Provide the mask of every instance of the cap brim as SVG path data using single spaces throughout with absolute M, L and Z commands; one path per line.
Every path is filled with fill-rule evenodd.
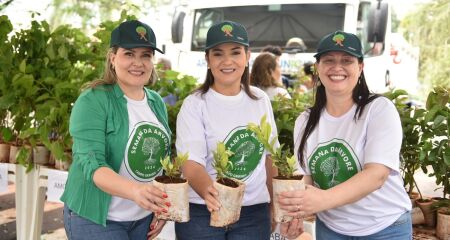
M 349 54 L 355 57 L 359 58 L 363 58 L 363 56 L 361 56 L 350 51 L 343 49 L 330 49 L 332 50 L 327 50 L 316 53 L 316 54 L 312 57 L 317 58 L 319 57 L 325 53 L 335 51 L 340 52 L 338 51 L 343 52 L 344 52 Z
M 158 48 L 149 44 L 124 44 L 120 45 L 117 46 L 128 49 L 143 47 L 145 47 L 152 48 L 152 49 L 157 51 L 163 54 L 164 54 L 164 52 Z
M 218 42 L 210 46 L 205 47 L 205 51 L 217 46 L 224 43 L 236 43 L 244 46 L 249 47 L 249 44 L 245 44 L 241 42 L 232 40 L 227 40 L 219 42 Z

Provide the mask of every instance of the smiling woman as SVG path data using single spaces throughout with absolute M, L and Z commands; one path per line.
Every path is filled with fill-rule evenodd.
M 335 31 L 323 37 L 318 46 L 315 67 L 318 77 L 314 105 L 297 118 L 294 129 L 295 151 L 301 167 L 300 172 L 305 175 L 306 190 L 289 191 L 281 194 L 279 199 L 283 209 L 290 211 L 290 216 L 303 216 L 317 213 L 316 228 L 316 239 L 412 239 L 411 203 L 404 188 L 399 169 L 400 161 L 399 157 L 402 138 L 402 129 L 399 115 L 394 105 L 389 99 L 369 92 L 363 70 L 363 56 L 361 42 L 356 35 L 341 31 Z
M 265 114 L 272 129 L 270 136 L 276 139 L 277 132 L 271 104 L 268 97 L 262 90 L 249 85 L 249 75 L 248 62 L 250 54 L 248 37 L 246 29 L 240 23 L 225 21 L 213 25 L 207 32 L 205 55 L 208 66 L 205 82 L 201 85 L 199 89 L 185 99 L 177 118 L 177 137 L 176 144 L 177 152 L 189 152 L 189 160 L 183 165 L 183 173 L 193 191 L 190 191 L 190 212 L 191 220 L 186 223 L 175 223 L 175 230 L 177 239 L 257 239 L 266 240 L 270 239 L 271 227 L 271 219 L 270 202 L 272 189 L 271 180 L 276 171 L 272 166 L 272 161 L 262 145 L 245 126 L 252 122 L 258 122 Z M 216 212 L 225 212 L 222 210 L 238 209 L 239 201 L 236 200 L 229 202 L 225 195 L 219 194 L 218 187 L 212 179 L 221 178 L 222 174 L 226 178 L 235 179 L 234 183 L 239 182 L 235 187 L 245 184 L 241 210 L 236 219 L 234 214 L 226 214 L 233 217 L 231 221 L 221 221 L 217 225 Z M 218 168 L 214 158 L 218 152 L 234 152 L 225 162 L 233 167 Z M 292 236 L 298 236 L 302 230 L 298 220 L 291 225 Z M 275 139 L 274 144 L 279 145 Z
M 74 104 L 70 120 L 70 133 L 73 138 L 73 161 L 63 195 L 60 199 L 65 203 L 64 222 L 68 239 L 109 239 L 113 236 L 122 239 L 144 239 L 156 237 L 165 225 L 165 220 L 157 220 L 153 213 L 158 212 L 168 212 L 167 207 L 172 205 L 166 200 L 168 194 L 149 183 L 162 173 L 162 167 L 159 160 L 169 155 L 171 131 L 168 126 L 167 112 L 164 103 L 159 95 L 145 86 L 155 81 L 157 76 L 152 62 L 155 51 L 163 52 L 156 47 L 156 39 L 152 29 L 141 21 L 131 20 L 122 23 L 112 31 L 110 47 L 106 59 L 106 66 L 103 78 L 89 83 Z

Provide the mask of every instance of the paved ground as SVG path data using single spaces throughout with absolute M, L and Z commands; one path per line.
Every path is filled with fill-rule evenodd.
M 0 240 L 12 240 L 16 239 L 16 224 L 15 219 L 16 215 L 15 208 L 15 188 L 13 184 L 8 185 L 8 191 L 0 194 Z M 56 203 L 46 202 L 44 209 L 44 216 L 41 240 L 67 240 L 63 226 L 62 208 L 62 204 Z M 436 186 L 433 179 L 428 177 L 421 172 L 416 174 L 418 183 L 422 192 L 425 196 L 442 196 L 442 190 L 435 190 Z M 433 231 L 426 228 L 417 227 L 416 226 L 414 240 L 431 239 L 436 239 L 435 237 L 431 236 Z

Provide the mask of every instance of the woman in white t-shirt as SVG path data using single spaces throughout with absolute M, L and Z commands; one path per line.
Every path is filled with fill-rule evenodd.
M 175 231 L 178 240 L 191 239 L 248 239 L 269 240 L 271 232 L 271 213 L 270 209 L 271 189 L 271 178 L 277 172 L 272 166 L 272 161 L 262 145 L 246 127 L 250 122 L 258 123 L 265 114 L 272 127 L 272 136 L 276 136 L 277 132 L 270 101 L 263 91 L 249 85 L 249 74 L 248 63 L 250 56 L 248 37 L 245 29 L 241 24 L 229 21 L 225 21 L 214 25 L 208 30 L 206 44 L 205 55 L 208 66 L 206 80 L 199 89 L 185 99 L 177 118 L 177 135 L 176 144 L 177 152 L 189 153 L 189 159 L 182 167 L 183 176 L 190 182 L 190 221 L 186 223 L 175 223 Z M 230 159 L 234 167 L 224 174 L 228 177 L 236 178 L 245 182 L 246 186 L 239 221 L 226 227 L 210 227 L 210 212 L 219 210 L 220 204 L 217 198 L 219 192 L 212 186 L 217 174 L 212 165 L 213 161 L 213 153 L 219 141 L 225 142 L 225 146 L 235 153 Z M 302 231 L 302 223 L 298 219 L 282 226 L 289 237 L 297 237 Z
M 382 96 L 370 93 L 364 77 L 363 69 L 364 65 L 361 43 L 355 34 L 337 31 L 324 37 L 319 43 L 316 57 L 315 70 L 317 68 L 318 80 L 315 92 L 315 103 L 309 110 L 302 113 L 296 121 L 294 130 L 295 148 L 307 185 L 306 190 L 281 193 L 280 202 L 290 215 L 302 217 L 317 213 L 316 228 L 316 238 L 337 240 L 350 239 L 378 239 L 401 240 L 412 239 L 411 211 L 411 203 L 404 188 L 399 168 L 399 156 L 402 139 L 402 132 L 400 118 L 393 103 Z
M 275 96 L 277 96 L 292 99 L 288 92 L 283 86 L 281 79 L 281 72 L 280 65 L 275 55 L 271 53 L 267 52 L 263 52 L 256 58 L 252 66 L 250 77 L 250 81 L 251 85 L 255 86 L 261 89 L 269 96 L 270 100 L 274 100 Z

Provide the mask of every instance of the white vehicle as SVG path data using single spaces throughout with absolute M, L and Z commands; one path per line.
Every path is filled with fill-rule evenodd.
M 283 48 L 284 52 L 281 58 L 282 73 L 288 76 L 297 74 L 305 62 L 315 62 L 313 56 L 320 38 L 329 33 L 338 30 L 342 30 L 357 34 L 363 43 L 365 51 L 365 74 L 370 89 L 375 92 L 384 92 L 390 84 L 389 67 L 391 62 L 390 51 L 390 8 L 387 2 L 381 1 L 359 0 L 319 0 L 315 1 L 283 0 L 230 0 L 224 1 L 211 0 L 207 1 L 191 1 L 176 8 L 172 23 L 172 39 L 173 45 L 167 48 L 167 54 L 172 60 L 174 68 L 179 71 L 197 77 L 201 83 L 206 75 L 206 66 L 204 49 L 207 31 L 209 27 L 218 22 L 224 20 L 236 21 L 246 26 L 249 37 L 253 60 L 265 45 L 277 45 Z M 306 45 L 306 49 L 284 48 L 287 41 L 293 37 L 301 38 Z

